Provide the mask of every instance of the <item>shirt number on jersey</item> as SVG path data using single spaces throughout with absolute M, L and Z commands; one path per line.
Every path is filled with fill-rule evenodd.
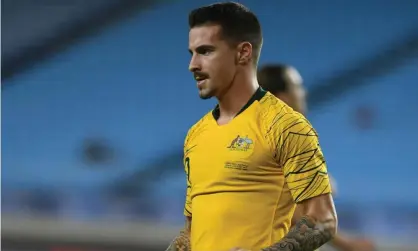
M 188 157 L 186 158 L 185 159 L 185 169 L 187 177 L 188 182 L 190 183 L 190 158 Z

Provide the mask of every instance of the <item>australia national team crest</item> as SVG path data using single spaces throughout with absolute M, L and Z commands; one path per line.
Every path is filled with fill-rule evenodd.
M 252 152 L 254 145 L 254 143 L 252 139 L 251 139 L 247 136 L 242 137 L 244 136 L 237 135 L 232 141 L 228 147 L 227 148 L 231 151 L 248 152 Z
M 251 163 L 250 157 L 254 151 L 254 142 L 250 137 L 246 136 L 237 135 L 229 144 L 226 149 L 232 154 L 229 157 L 228 161 L 225 162 L 225 168 L 229 169 L 244 170 L 248 170 L 250 161 Z

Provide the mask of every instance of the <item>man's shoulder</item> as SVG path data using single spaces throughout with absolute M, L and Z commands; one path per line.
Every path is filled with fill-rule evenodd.
M 295 111 L 289 106 L 281 100 L 276 97 L 271 93 L 267 92 L 267 94 L 260 100 L 260 104 L 258 113 L 261 118 L 260 118 L 268 127 L 272 127 L 277 128 L 277 127 L 284 128 L 293 124 L 307 121 L 305 117 L 301 114 Z
M 212 115 L 212 111 L 211 111 L 207 113 L 202 117 L 195 123 L 192 125 L 188 131 L 185 141 L 185 145 L 187 145 L 187 143 L 198 135 L 208 126 Z
M 281 100 L 269 92 L 267 92 L 264 96 L 259 102 L 259 112 L 262 114 L 270 113 L 275 114 L 279 114 L 290 113 L 294 110 Z

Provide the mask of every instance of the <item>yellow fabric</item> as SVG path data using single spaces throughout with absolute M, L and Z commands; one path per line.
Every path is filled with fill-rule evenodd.
M 189 130 L 184 146 L 184 161 L 187 178 L 187 193 L 184 214 L 192 217 L 191 241 L 192 251 L 227 251 L 235 246 L 254 251 L 276 243 L 288 232 L 296 203 L 322 194 L 331 193 L 331 188 L 323 155 L 319 146 L 317 134 L 307 120 L 271 94 L 267 93 L 261 98 L 253 102 L 228 124 L 219 126 L 211 113 L 207 114 Z

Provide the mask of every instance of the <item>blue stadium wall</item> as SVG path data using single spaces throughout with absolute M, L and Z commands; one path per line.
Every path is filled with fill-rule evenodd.
M 51 187 L 93 187 L 98 186 L 163 156 L 181 150 L 183 139 L 189 127 L 214 105 L 214 101 L 202 101 L 198 98 L 194 82 L 188 68 L 189 55 L 187 51 L 188 35 L 187 12 L 198 4 L 182 1 L 150 10 L 125 22 L 116 24 L 98 35 L 82 41 L 66 51 L 9 80 L 10 87 L 2 93 L 2 188 L 7 189 L 38 186 Z M 399 70 L 372 80 L 368 85 L 351 91 L 323 107 L 312 109 L 309 116 L 320 135 L 331 172 L 339 181 L 339 194 L 346 200 L 418 202 L 418 198 L 411 189 L 418 174 L 418 157 L 416 153 L 418 138 L 417 96 L 418 60 Z M 341 7 L 342 2 L 272 1 L 266 6 L 257 5 L 255 1 L 241 1 L 258 14 L 264 30 L 264 46 L 260 63 L 281 61 L 296 66 L 302 73 L 307 87 L 311 89 L 314 82 L 352 64 L 358 59 L 377 52 L 411 30 L 418 22 L 417 3 L 413 1 L 389 1 L 347 2 Z M 77 153 L 83 139 L 91 136 L 106 137 L 122 155 L 113 168 L 98 170 L 85 168 Z M 373 110 L 373 125 L 367 129 L 359 129 L 354 121 L 356 108 L 365 106 Z M 179 176 L 172 183 L 177 187 L 183 182 Z M 199 5 L 210 1 L 199 1 Z

